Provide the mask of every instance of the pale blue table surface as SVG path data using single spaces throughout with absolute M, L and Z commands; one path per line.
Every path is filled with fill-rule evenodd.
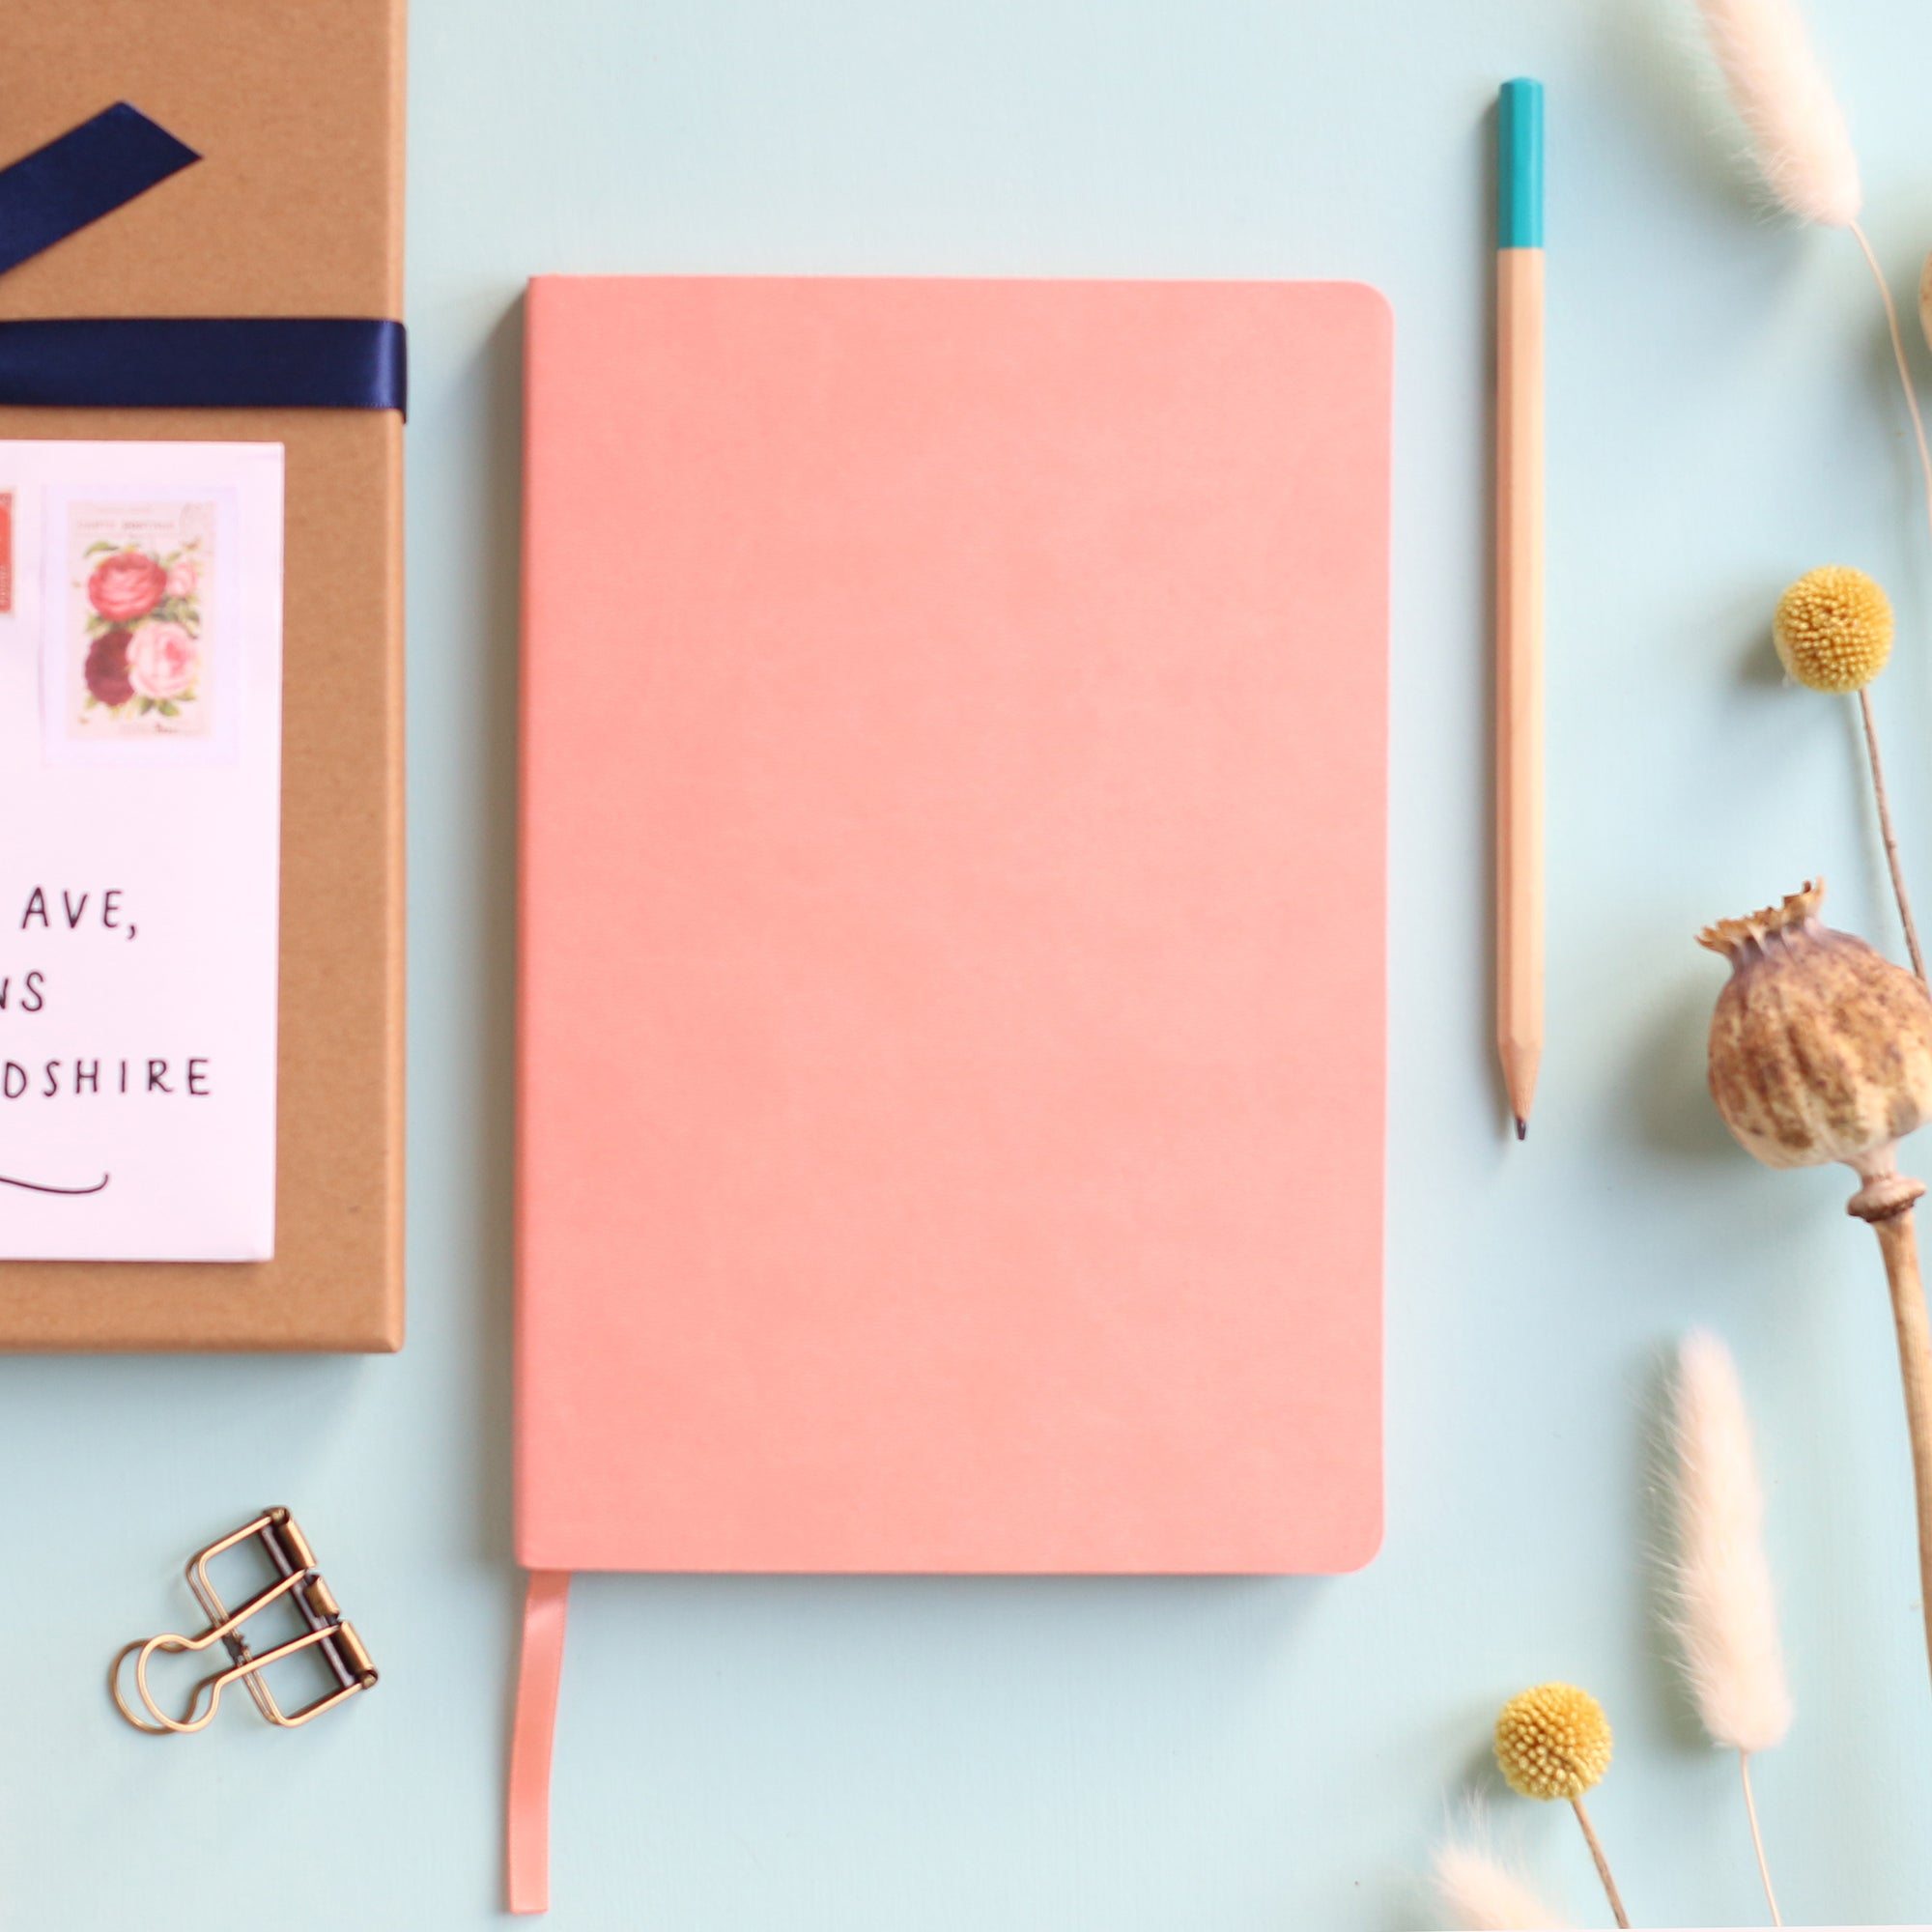
M 1508 1692 L 1550 1674 L 1587 1683 L 1616 1720 L 1620 1751 L 1595 1810 L 1640 1923 L 1747 1923 L 1760 1912 L 1727 1763 L 1701 1744 L 1660 1652 L 1650 1593 L 1646 1444 L 1661 1349 L 1691 1321 L 1715 1322 L 1737 1347 L 1762 1431 L 1800 1719 L 1759 1773 L 1767 1833 L 1793 1921 L 1932 1917 L 1932 1747 L 1896 1373 L 1871 1237 L 1842 1216 L 1843 1174 L 1769 1175 L 1732 1149 L 1701 1091 L 1702 1030 L 1722 972 L 1690 933 L 1826 871 L 1837 919 L 1896 947 L 1846 708 L 1780 686 L 1766 636 L 1776 590 L 1816 562 L 1861 562 L 1895 592 L 1902 648 L 1880 689 L 1909 860 L 1932 903 L 1932 559 L 1873 293 L 1847 239 L 1757 218 L 1722 114 L 1692 81 L 1686 9 L 1665 0 L 1488 0 L 1407 6 L 1254 0 L 415 0 L 410 171 L 411 1327 L 399 1359 L 0 1361 L 0 1924 L 21 1928 L 469 1928 L 499 1913 L 499 1814 L 519 1580 L 509 1558 L 509 1191 L 520 287 L 537 270 L 1362 277 L 1396 306 L 1387 1548 L 1368 1573 L 1344 1579 L 1068 1582 L 587 1579 L 579 1585 L 558 1734 L 554 1925 L 634 1932 L 1393 1932 L 1430 1922 L 1418 1878 Z M 1548 82 L 1550 136 L 1550 1044 L 1530 1144 L 1505 1144 L 1490 1047 L 1486 827 L 1487 118 L 1497 80 L 1519 71 Z M 297 1507 L 385 1672 L 378 1692 L 299 1735 L 272 1733 L 242 1704 L 196 1740 L 142 1740 L 109 1713 L 101 1677 L 117 1643 L 185 1617 L 180 1556 L 268 1500 Z M 1931 15 L 1881 0 L 1812 0 L 1866 168 L 1872 236 L 1902 297 L 1932 236 Z M 1495 1808 L 1584 1922 L 1604 1923 L 1570 1820 L 1504 1798 Z

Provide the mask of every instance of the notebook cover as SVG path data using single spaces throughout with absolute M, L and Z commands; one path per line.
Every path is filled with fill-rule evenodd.
M 384 1350 L 401 1346 L 403 1326 L 404 792 L 401 421 L 392 413 L 319 411 L 0 409 L 0 438 L 270 440 L 286 445 L 285 661 L 276 1258 L 260 1264 L 0 1262 L 0 1349 Z M 203 155 L 202 160 L 0 278 L 0 316 L 319 315 L 401 318 L 405 12 L 403 0 L 289 0 L 248 8 L 223 0 L 8 0 L 0 90 L 0 162 L 14 160 L 125 98 Z
M 1346 1570 L 1379 1541 L 1389 315 L 1360 285 L 542 277 L 528 301 L 516 1430 L 517 1549 L 535 1570 L 1258 1573 Z

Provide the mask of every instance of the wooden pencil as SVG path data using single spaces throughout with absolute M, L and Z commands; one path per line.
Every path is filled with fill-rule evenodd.
M 1519 1139 L 1525 1137 L 1544 1044 L 1544 355 L 1543 89 L 1534 80 L 1513 79 L 1499 96 L 1495 442 L 1496 948 L 1497 1038 L 1505 1086 Z

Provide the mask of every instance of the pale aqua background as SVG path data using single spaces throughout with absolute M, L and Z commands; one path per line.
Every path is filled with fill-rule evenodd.
M 1830 558 L 1872 567 L 1898 596 L 1904 643 L 1880 694 L 1916 874 L 1932 912 L 1932 562 L 1870 288 L 1849 241 L 1756 219 L 1671 0 L 415 0 L 411 175 L 412 1329 L 399 1360 L 0 1362 L 0 1923 L 18 1928 L 472 1927 L 498 1912 L 498 1821 L 517 1585 L 508 1555 L 509 1106 L 520 284 L 534 270 L 1362 276 L 1388 291 L 1397 311 L 1388 1546 L 1353 1579 L 1162 1583 L 589 1579 L 579 1587 L 559 1736 L 554 1925 L 637 1932 L 1395 1932 L 1429 1920 L 1416 1880 L 1507 1691 L 1552 1673 L 1590 1684 L 1618 1722 L 1620 1756 L 1596 1808 L 1640 1922 L 1737 1923 L 1758 1911 L 1727 1765 L 1702 1747 L 1662 1662 L 1647 1596 L 1644 1432 L 1660 1346 L 1695 1319 L 1735 1342 L 1763 1428 L 1800 1723 L 1760 1774 L 1767 1829 L 1793 1920 L 1932 1917 L 1932 1712 L 1919 1647 L 1899 1398 L 1870 1236 L 1838 1214 L 1845 1176 L 1763 1174 L 1730 1147 L 1700 1090 L 1701 1030 L 1721 973 L 1690 933 L 1826 870 L 1837 918 L 1893 943 L 1845 710 L 1778 685 L 1765 637 L 1770 600 L 1789 576 Z M 1497 79 L 1520 71 L 1548 83 L 1551 273 L 1551 1045 L 1531 1144 L 1505 1146 L 1487 1039 L 1485 674 L 1486 113 Z M 108 1713 L 100 1675 L 118 1642 L 185 1615 L 179 1556 L 264 1501 L 300 1512 L 386 1674 L 379 1693 L 299 1736 L 272 1734 L 242 1705 L 197 1741 L 140 1740 Z M 1892 0 L 1813 0 L 1867 170 L 1873 235 L 1902 295 L 1932 234 L 1931 16 Z M 1566 1818 L 1503 1801 L 1545 1878 L 1588 1914 L 1588 1872 Z

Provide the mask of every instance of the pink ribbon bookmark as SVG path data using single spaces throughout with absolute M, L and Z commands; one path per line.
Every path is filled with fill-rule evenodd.
M 549 1909 L 550 1787 L 554 1722 L 566 1634 L 570 1572 L 530 1572 L 526 1599 L 521 1664 L 510 1757 L 506 1838 L 508 1910 L 515 1914 L 543 1914 Z

